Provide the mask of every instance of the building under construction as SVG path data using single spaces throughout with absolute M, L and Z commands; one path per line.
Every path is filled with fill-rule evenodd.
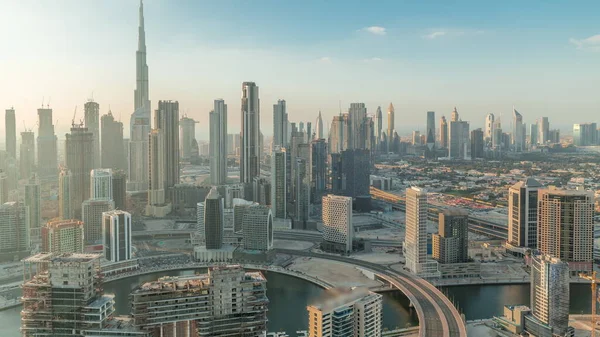
M 259 272 L 246 272 L 240 265 L 210 268 L 207 274 L 179 277 L 164 277 L 156 281 L 146 283 L 133 290 L 130 296 L 134 325 L 156 336 L 166 337 L 187 336 L 200 337 L 204 336 L 219 337 L 232 336 L 257 337 L 266 335 L 267 313 L 266 278 Z
M 21 337 L 51 336 L 56 337 L 87 336 L 150 336 L 147 332 L 140 331 L 134 327 L 130 319 L 114 317 L 114 301 L 113 296 L 103 294 L 103 283 L 99 259 L 100 255 L 92 254 L 63 254 L 41 253 L 23 260 L 24 264 L 24 276 L 21 319 Z

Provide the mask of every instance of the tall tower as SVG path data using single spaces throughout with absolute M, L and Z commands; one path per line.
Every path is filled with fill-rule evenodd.
M 189 159 L 193 157 L 198 155 L 197 151 L 194 151 L 194 143 L 196 142 L 195 135 L 195 124 L 198 123 L 197 121 L 184 115 L 181 119 L 179 123 L 180 129 L 180 157 L 184 159 Z
M 93 134 L 86 128 L 79 125 L 74 125 L 71 129 L 71 133 L 66 134 L 65 149 L 66 164 L 72 175 L 71 198 L 71 203 L 73 207 L 75 217 L 78 219 L 81 213 L 82 202 L 90 198 L 90 172 L 93 168 Z
M 379 145 L 381 141 L 383 129 L 382 128 L 383 123 L 381 106 L 378 106 L 375 115 L 375 145 Z M 378 150 L 380 150 L 379 147 Z
M 158 217 L 162 217 L 170 212 L 170 207 L 166 205 L 165 200 L 165 155 L 164 153 L 165 149 L 162 129 L 153 129 L 149 134 L 149 150 L 148 157 L 149 167 L 148 198 L 148 203 L 146 209 L 146 215 Z
M 20 156 L 19 161 L 19 165 L 20 175 L 22 179 L 29 178 L 34 171 L 35 165 L 35 139 L 34 132 L 30 131 L 21 132 Z
M 113 200 L 112 169 L 93 169 L 90 173 L 90 183 L 91 181 L 90 190 L 90 199 L 97 200 Z
M 91 134 L 92 132 L 93 138 L 92 155 L 93 161 L 92 168 L 101 168 L 100 155 L 100 131 L 99 108 L 99 104 L 90 99 L 84 106 L 84 116 L 85 126 Z
M 457 111 L 457 109 L 455 106 L 451 114 L 451 122 L 456 122 L 460 120 L 459 115 Z
M 271 195 L 271 205 L 274 218 L 284 219 L 287 218 L 287 209 L 286 211 L 287 203 L 287 169 L 286 148 L 275 146 L 271 156 L 271 186 L 272 190 Z
M 241 121 L 242 129 L 240 137 L 242 145 L 240 161 L 240 179 L 242 183 L 252 183 L 254 178 L 260 176 L 260 150 L 259 146 L 260 130 L 260 110 L 259 89 L 254 82 L 244 82 L 242 86 L 241 111 Z
M 448 124 L 446 119 L 443 115 L 440 119 L 440 146 L 443 148 L 448 149 Z
M 107 114 L 101 117 L 101 147 L 100 151 L 101 159 L 101 165 L 94 168 L 109 168 L 115 170 L 126 170 L 127 166 L 123 143 L 123 123 L 115 120 L 110 110 Z
M 146 51 L 143 8 L 143 3 L 140 1 L 139 16 L 138 43 L 138 49 L 136 52 L 136 88 L 134 92 L 134 111 L 130 119 L 129 166 L 129 180 L 127 188 L 128 191 L 146 191 L 148 187 L 148 135 L 150 131 L 151 105 L 149 97 L 148 67 L 146 61 Z
M 41 214 L 41 189 L 39 179 L 33 174 L 25 186 L 25 196 L 24 203 L 28 210 L 28 214 L 30 230 L 30 239 L 32 244 L 41 244 L 41 227 L 42 223 Z
M 264 205 L 254 205 L 247 208 L 244 212 L 242 220 L 243 246 L 245 250 L 268 251 L 273 248 L 273 218 L 271 208 Z
M 508 243 L 514 246 L 521 247 L 526 247 L 532 249 L 537 249 L 538 232 L 538 190 L 543 187 L 538 181 L 532 178 L 528 178 L 524 181 L 518 182 L 509 188 L 508 197 Z
M 56 137 L 53 123 L 52 110 L 51 108 L 43 108 L 38 109 L 38 122 L 39 126 L 38 129 L 37 152 L 38 157 L 37 162 L 38 171 L 40 178 L 44 180 L 49 179 L 55 179 L 57 175 L 57 137 Z
M 323 139 L 324 135 L 323 128 L 323 123 L 321 113 L 321 111 L 319 111 L 319 114 L 317 118 L 316 133 L 316 138 L 319 139 Z
M 209 150 L 210 158 L 210 166 L 211 184 L 216 185 L 222 185 L 226 184 L 227 174 L 227 106 L 221 98 L 214 101 L 214 110 L 210 112 L 210 146 Z
M 344 252 L 351 252 L 353 247 L 353 241 L 354 231 L 352 221 L 352 198 L 348 197 L 332 195 L 322 197 L 323 240 L 327 242 L 335 248 L 333 250 Z
M 121 210 L 114 210 L 112 211 L 104 212 L 102 216 L 102 240 L 104 248 L 104 256 L 108 261 L 117 262 L 132 259 L 131 214 Z
M 204 207 L 204 220 L 205 234 L 204 236 L 207 249 L 220 249 L 222 245 L 223 241 L 224 212 L 224 201 L 214 186 L 205 199 Z
M 388 136 L 387 147 L 388 147 L 387 152 L 391 152 L 391 145 L 393 142 L 393 138 L 395 127 L 395 112 L 394 107 L 392 103 L 391 102 L 388 108 L 388 121 L 387 138 Z
M 459 263 L 468 262 L 469 258 L 468 251 L 468 211 L 460 209 L 446 209 L 439 213 L 439 234 L 432 234 L 432 242 L 433 258 L 442 263 Z
M 112 197 L 115 205 L 115 209 L 120 210 L 126 210 L 126 175 L 124 171 L 118 170 L 112 172 Z
M 64 220 L 74 218 L 73 206 L 71 198 L 72 192 L 72 174 L 68 169 L 63 167 L 59 175 L 59 190 L 58 194 L 59 208 L 59 217 Z
M 523 123 L 523 117 L 513 106 L 513 125 L 512 140 L 513 150 L 516 152 L 521 152 L 524 150 L 525 142 L 525 136 L 524 131 L 525 131 Z
M 287 147 L 288 141 L 288 117 L 286 105 L 286 101 L 280 99 L 277 103 L 273 105 L 273 144 L 273 149 L 277 146 L 282 147 Z
M 493 136 L 495 124 L 495 118 L 494 114 L 490 113 L 486 116 L 485 125 L 485 130 L 484 137 L 486 141 L 486 142 L 490 142 Z
M 0 256 L 4 260 L 8 260 L 13 261 L 15 257 L 20 258 L 30 255 L 30 229 L 28 213 L 28 207 L 22 203 L 16 202 L 9 202 L 0 205 L 0 236 Z
M 412 273 L 419 274 L 423 272 L 423 266 L 426 262 L 427 258 L 427 217 L 428 211 L 427 192 L 423 189 L 415 187 L 406 188 L 406 229 L 405 240 L 403 246 L 403 251 L 406 261 L 406 266 Z
M 61 254 L 66 253 L 83 253 L 84 249 L 84 226 L 83 222 L 75 219 L 68 219 L 64 220 L 55 220 L 49 221 L 46 225 L 42 227 L 42 251 L 44 252 Z
M 435 112 L 433 111 L 428 111 L 427 114 L 427 119 L 426 142 L 427 148 L 431 151 L 435 145 Z
M 367 115 L 367 111 L 366 107 L 364 103 L 351 103 L 350 106 L 349 113 L 351 125 L 351 132 L 349 135 L 351 141 L 349 149 L 362 149 L 366 147 L 364 147 L 365 139 L 364 135 L 361 131 L 364 122 Z
M 179 157 L 179 103 L 176 101 L 159 101 L 159 106 L 155 113 L 155 128 L 162 130 L 164 149 L 165 183 L 164 187 L 165 191 L 179 183 L 180 179 Z
M 11 157 L 17 159 L 16 152 L 16 120 L 14 107 L 10 109 L 6 109 L 5 114 L 5 142 L 6 150 Z

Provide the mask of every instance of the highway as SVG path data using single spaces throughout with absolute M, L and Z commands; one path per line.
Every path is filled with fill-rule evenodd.
M 276 249 L 275 252 L 291 255 L 326 259 L 333 260 L 359 266 L 377 273 L 379 277 L 389 282 L 404 293 L 411 301 L 416 309 L 420 324 L 419 336 L 462 337 L 466 337 L 466 327 L 458 311 L 447 298 L 444 294 L 426 281 L 407 272 L 401 272 L 390 269 L 377 264 L 341 256 L 315 253 L 310 252 L 284 249 Z

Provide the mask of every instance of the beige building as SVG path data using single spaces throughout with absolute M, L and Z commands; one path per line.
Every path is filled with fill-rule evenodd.
M 42 229 L 42 251 L 52 253 L 83 253 L 84 249 L 84 227 L 83 222 L 75 219 L 71 219 L 69 220 L 56 220 L 48 222 Z

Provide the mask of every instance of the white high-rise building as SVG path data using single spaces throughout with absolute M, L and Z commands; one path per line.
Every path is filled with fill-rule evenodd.
M 330 194 L 322 198 L 322 210 L 323 232 L 323 240 L 340 246 L 344 252 L 351 252 L 354 228 L 352 222 L 352 198 L 350 197 L 332 195 Z
M 406 188 L 406 229 L 405 240 L 403 244 L 403 252 L 405 259 L 405 265 L 408 270 L 423 277 L 434 276 L 438 275 L 437 262 L 427 262 L 427 227 L 428 211 L 427 190 L 416 187 Z
M 274 218 L 283 219 L 287 218 L 287 169 L 286 148 L 274 147 L 271 157 L 271 205 Z
M 494 114 L 490 113 L 486 116 L 485 124 L 484 137 L 487 143 L 491 142 L 493 136 L 495 124 L 495 118 Z
M 289 124 L 287 111 L 286 104 L 286 100 L 278 100 L 277 104 L 273 105 L 273 142 L 272 147 L 275 148 L 276 146 L 283 147 L 288 147 L 288 124 Z
M 508 201 L 508 243 L 514 246 L 520 247 L 524 247 L 532 249 L 537 249 L 538 205 L 538 190 L 543 187 L 538 181 L 532 178 L 529 178 L 524 181 L 515 184 L 509 188 Z
M 211 184 L 216 185 L 222 185 L 226 184 L 227 174 L 227 106 L 221 98 L 214 101 L 214 110 L 210 112 L 210 149 L 209 153 L 210 159 L 210 168 Z
M 131 220 L 131 214 L 121 210 L 114 210 L 112 211 L 104 212 L 102 216 L 102 238 L 104 249 L 104 256 L 108 261 L 117 262 L 132 259 L 132 253 Z
M 526 135 L 525 134 L 525 127 L 523 123 L 523 117 L 513 106 L 513 125 L 512 140 L 513 150 L 516 152 L 523 152 L 525 148 Z
M 316 131 L 316 138 L 319 139 L 324 139 L 323 124 L 321 113 L 321 111 L 319 111 L 319 114 L 317 118 Z
M 90 199 L 97 200 L 113 200 L 112 173 L 112 169 L 93 169 L 90 173 L 90 181 L 91 185 L 90 187 L 91 195 Z
M 151 103 L 149 97 L 149 85 L 148 66 L 146 60 L 146 48 L 143 9 L 143 4 L 140 2 L 139 15 L 138 42 L 138 49 L 136 53 L 136 88 L 134 92 L 134 111 L 130 119 L 129 162 L 129 171 L 127 187 L 127 191 L 146 191 L 148 188 L 148 135 L 151 129 Z
M 270 207 L 263 205 L 254 205 L 245 209 L 242 220 L 243 246 L 245 250 L 267 251 L 273 249 L 273 218 Z
M 326 290 L 325 294 L 314 304 L 308 306 L 308 336 L 311 337 L 382 337 L 382 295 L 372 292 L 365 288 L 353 287 L 355 288 L 335 288 Z
M 260 176 L 260 133 L 260 112 L 259 87 L 253 82 L 244 82 L 242 86 L 241 111 L 242 121 L 241 120 L 242 130 L 240 135 L 241 141 L 240 172 L 240 182 L 249 184 L 253 182 L 254 178 Z
M 72 176 L 70 171 L 66 168 L 62 168 L 59 177 L 59 190 L 58 194 L 59 208 L 59 217 L 64 220 L 74 218 L 71 196 L 72 188 Z

